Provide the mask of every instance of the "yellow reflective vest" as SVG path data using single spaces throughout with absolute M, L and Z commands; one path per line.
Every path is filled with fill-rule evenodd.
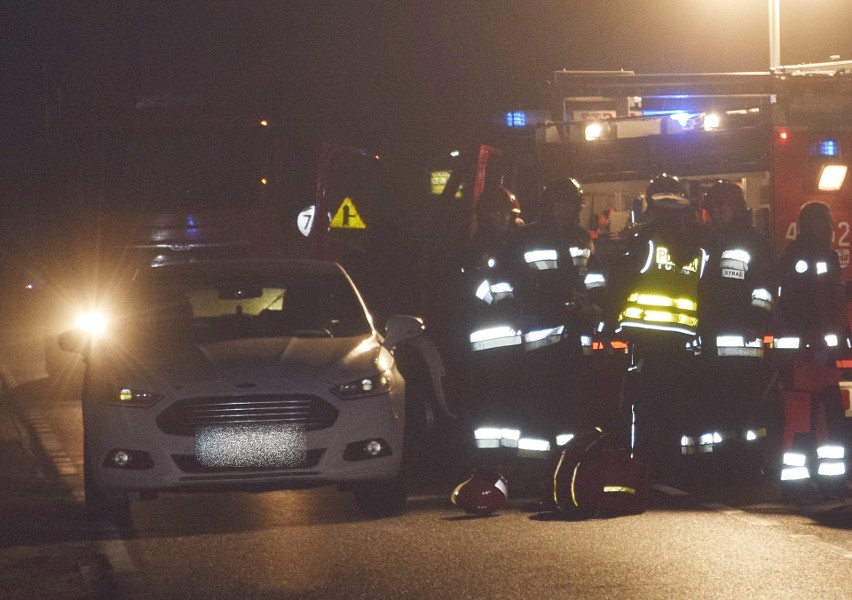
M 638 282 L 628 295 L 617 318 L 617 332 L 632 329 L 654 330 L 692 336 L 696 335 L 698 322 L 697 311 L 697 297 L 698 283 L 707 260 L 707 253 L 702 249 L 690 260 L 684 264 L 675 264 L 670 255 L 668 248 L 649 239 L 647 257 L 641 270 Z

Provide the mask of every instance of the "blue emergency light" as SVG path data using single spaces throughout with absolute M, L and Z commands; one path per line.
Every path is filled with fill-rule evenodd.
M 681 127 L 686 127 L 689 121 L 700 115 L 693 113 L 688 113 L 684 111 L 676 111 L 676 112 L 669 114 L 669 118 L 679 123 Z
M 197 225 L 195 217 L 191 215 L 186 215 L 186 227 L 185 232 L 187 239 L 196 239 L 200 237 L 200 231 Z
M 827 139 L 816 143 L 811 146 L 810 153 L 811 156 L 833 157 L 840 157 L 840 149 L 838 144 L 835 140 Z
M 513 111 L 511 112 L 507 112 L 505 116 L 505 122 L 507 127 L 526 127 L 526 113 L 522 111 Z

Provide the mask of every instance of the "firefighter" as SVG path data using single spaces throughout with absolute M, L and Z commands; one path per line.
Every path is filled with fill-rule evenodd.
M 526 309 L 540 316 L 547 315 L 556 322 L 563 323 L 567 314 L 586 321 L 591 309 L 590 298 L 595 296 L 593 291 L 605 288 L 606 280 L 601 264 L 594 253 L 594 245 L 588 230 L 580 225 L 580 214 L 585 205 L 582 187 L 574 178 L 562 178 L 552 182 L 543 187 L 539 218 L 512 237 L 509 243 L 511 258 L 524 276 L 521 278 L 524 284 L 521 291 Z
M 768 391 L 772 373 L 765 358 L 764 337 L 770 333 L 775 293 L 777 289 L 775 259 L 768 242 L 753 226 L 742 189 L 731 181 L 718 181 L 707 192 L 703 206 L 708 215 L 706 246 L 709 257 L 698 287 L 698 327 L 700 344 L 699 369 L 699 392 L 691 400 L 689 412 L 696 419 L 684 434 L 681 448 L 684 454 L 713 451 L 714 445 L 731 446 L 753 442 L 755 448 L 763 446 L 758 440 L 765 437 L 771 397 Z
M 539 432 L 553 443 L 557 436 L 565 436 L 593 424 L 587 410 L 586 378 L 582 372 L 582 343 L 591 344 L 591 333 L 599 318 L 599 311 L 591 297 L 605 286 L 605 277 L 594 253 L 594 247 L 588 231 L 580 225 L 580 215 L 585 203 L 581 185 L 573 178 L 562 178 L 549 183 L 542 189 L 540 217 L 511 237 L 509 243 L 510 258 L 519 272 L 517 298 L 527 320 L 526 328 L 542 337 L 536 348 L 527 343 L 527 348 L 536 352 L 525 357 L 525 366 L 539 390 L 541 416 Z
M 846 476 L 845 434 L 844 411 L 842 405 L 835 362 L 847 337 L 847 303 L 838 254 L 832 249 L 833 219 L 829 205 L 814 201 L 802 205 L 798 220 L 799 234 L 784 251 L 779 261 L 779 328 L 775 340 L 776 353 L 782 365 L 785 416 L 784 441 L 781 475 L 782 482 L 811 481 L 815 479 L 829 488 L 844 489 Z
M 523 352 L 519 312 L 515 300 L 515 283 L 506 245 L 510 232 L 518 227 L 519 205 L 514 195 L 504 187 L 488 182 L 479 197 L 475 209 L 475 226 L 473 235 L 458 251 L 435 285 L 437 289 L 438 309 L 435 321 L 447 370 L 446 386 L 460 408 L 460 424 L 466 439 L 483 452 L 476 451 L 471 458 L 480 468 L 499 469 L 499 461 L 489 459 L 486 451 L 501 448 L 501 431 L 505 429 L 523 395 L 523 379 L 518 377 L 518 363 Z M 489 434 L 497 429 L 496 439 Z
M 693 393 L 695 387 L 692 349 L 698 326 L 697 302 L 698 284 L 707 256 L 700 242 L 696 211 L 688 199 L 685 185 L 676 177 L 664 174 L 650 180 L 646 193 L 647 210 L 633 235 L 631 247 L 622 261 L 618 277 L 612 276 L 610 281 L 619 283 L 619 288 L 611 292 L 616 299 L 615 332 L 630 343 L 631 361 L 622 402 L 622 427 L 632 446 L 646 462 L 655 466 L 679 453 L 680 437 L 684 422 L 683 399 Z
M 452 355 L 466 355 L 471 350 L 470 337 L 472 329 L 500 318 L 509 308 L 513 295 L 513 284 L 508 280 L 509 262 L 506 258 L 506 242 L 520 212 L 518 201 L 508 189 L 495 185 L 487 185 L 476 204 L 474 232 L 468 241 L 456 251 L 449 265 L 435 285 L 439 306 L 437 324 L 445 328 L 444 338 L 453 340 Z

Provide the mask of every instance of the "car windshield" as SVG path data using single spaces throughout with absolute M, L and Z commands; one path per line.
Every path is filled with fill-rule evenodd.
M 201 344 L 232 340 L 289 336 L 300 337 L 345 337 L 369 334 L 372 330 L 366 314 L 351 284 L 342 274 L 265 272 L 254 270 L 244 272 L 194 273 L 181 270 L 180 276 L 148 277 L 136 287 L 131 299 L 132 316 L 124 322 L 136 332 L 155 337 L 177 337 Z

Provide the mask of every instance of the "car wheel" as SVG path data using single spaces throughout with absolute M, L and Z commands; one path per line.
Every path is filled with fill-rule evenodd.
M 85 506 L 88 518 L 95 522 L 108 521 L 120 527 L 131 525 L 131 501 L 127 493 L 115 492 L 105 492 L 98 487 L 92 474 L 91 461 L 86 450 L 84 448 L 84 480 Z
M 358 483 L 352 489 L 357 504 L 362 513 L 369 517 L 382 517 L 402 514 L 405 510 L 408 493 L 408 482 L 405 476 L 401 475 L 395 478 L 387 480 L 380 480 Z
M 421 381 L 410 382 L 406 381 L 405 431 L 405 439 L 403 451 L 403 469 L 408 475 L 413 476 L 426 466 L 430 459 L 431 449 L 435 427 L 434 416 L 430 407 L 429 392 L 427 386 Z

